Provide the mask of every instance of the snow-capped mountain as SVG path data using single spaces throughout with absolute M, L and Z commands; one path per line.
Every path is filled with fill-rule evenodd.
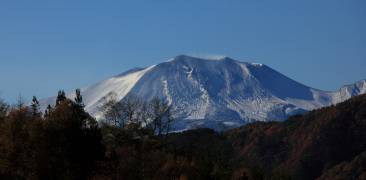
M 242 62 L 225 57 L 217 59 L 205 59 L 181 55 L 166 62 L 146 68 L 137 68 L 98 83 L 82 90 L 87 111 L 99 119 L 104 118 L 98 109 L 109 95 L 116 94 L 119 101 L 132 94 L 137 95 L 146 100 L 157 96 L 167 100 L 175 110 L 176 119 L 174 126 L 175 130 L 181 130 L 202 127 L 207 127 L 217 129 L 236 127 L 249 122 L 258 121 L 283 120 L 291 115 L 341 102 L 352 97 L 366 92 L 366 81 L 362 80 L 352 85 L 348 85 L 335 92 L 329 92 L 316 89 L 301 84 L 262 64 Z M 43 101 L 43 105 L 54 104 L 55 98 L 50 98 Z M 71 99 L 73 94 L 68 95 Z

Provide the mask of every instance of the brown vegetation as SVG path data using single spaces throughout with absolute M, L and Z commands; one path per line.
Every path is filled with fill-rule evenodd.
M 111 119 L 105 123 L 97 123 L 84 109 L 81 95 L 78 91 L 74 101 L 67 99 L 61 90 L 55 107 L 49 106 L 44 116 L 39 110 L 38 100 L 34 97 L 31 107 L 26 107 L 21 103 L 11 108 L 0 100 L 0 179 L 160 179 L 287 179 L 365 179 L 366 175 L 365 153 L 366 149 L 366 95 L 360 96 L 338 105 L 316 110 L 301 116 L 295 116 L 284 122 L 260 122 L 251 124 L 223 133 L 219 133 L 209 129 L 199 129 L 178 133 L 166 134 L 172 119 L 164 120 L 165 115 L 170 114 L 168 105 L 157 99 L 147 103 L 130 99 L 126 102 L 110 102 L 105 108 Z M 111 112 L 112 107 L 120 110 Z

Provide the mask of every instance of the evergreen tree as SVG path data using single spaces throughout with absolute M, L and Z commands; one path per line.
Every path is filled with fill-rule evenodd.
M 77 106 L 84 107 L 83 101 L 83 97 L 82 97 L 80 89 L 76 89 L 76 94 L 75 99 L 74 99 Z
M 0 120 L 4 119 L 8 111 L 9 105 L 4 102 L 4 101 L 0 99 Z
M 51 115 L 52 110 L 52 106 L 49 104 L 46 109 L 45 112 L 44 116 L 47 117 L 49 117 L 50 113 Z
M 32 102 L 31 105 L 32 110 L 32 114 L 34 117 L 39 116 L 40 116 L 40 107 L 38 99 L 37 100 L 36 96 L 33 96 Z
M 96 120 L 89 115 L 84 109 L 85 106 L 83 102 L 83 98 L 81 94 L 81 90 L 80 89 L 76 89 L 75 94 L 74 102 L 72 103 L 75 108 L 73 109 L 77 112 L 75 112 L 78 116 L 76 117 L 80 118 L 79 120 L 83 123 L 84 127 L 96 127 L 97 125 L 97 124 Z
M 58 95 L 56 101 L 56 106 L 60 105 L 61 103 L 62 102 L 66 100 L 66 95 L 64 91 L 62 90 L 61 89 L 58 93 Z
M 87 176 L 93 168 L 96 160 L 100 160 L 104 154 L 103 146 L 101 143 L 102 136 L 100 130 L 97 126 L 90 126 L 87 124 L 89 120 L 94 118 L 88 116 L 88 114 L 77 106 L 72 100 L 64 100 L 57 106 L 48 110 L 50 112 L 44 126 L 45 130 L 43 137 L 45 142 L 44 146 L 47 151 L 44 157 L 41 158 L 44 164 L 47 164 L 46 170 L 42 169 L 49 176 L 43 179 L 88 179 Z

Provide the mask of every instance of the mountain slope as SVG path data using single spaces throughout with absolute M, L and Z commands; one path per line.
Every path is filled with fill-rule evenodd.
M 231 142 L 234 148 L 235 160 L 239 161 L 235 168 L 237 178 L 242 177 L 244 169 L 248 169 L 253 172 L 256 168 L 271 177 L 272 173 L 290 177 L 293 179 L 315 179 L 319 177 L 324 173 L 322 179 L 333 179 L 337 176 L 341 179 L 356 179 L 357 176 L 365 176 L 366 165 L 365 160 L 366 140 L 366 95 L 360 95 L 340 104 L 312 111 L 304 115 L 295 116 L 284 122 L 276 122 L 266 123 L 258 122 L 228 131 L 226 135 Z
M 159 97 L 168 101 L 175 109 L 177 121 L 174 126 L 175 130 L 181 130 L 202 127 L 207 127 L 219 130 L 239 126 L 248 122 L 275 120 L 284 120 L 290 115 L 301 113 L 317 108 L 341 102 L 355 95 L 366 93 L 366 81 L 361 81 L 354 85 L 345 86 L 339 92 L 327 92 L 311 88 L 301 84 L 262 64 L 240 62 L 226 57 L 214 60 L 197 58 L 184 55 L 180 55 L 166 62 L 143 69 L 135 69 L 111 78 L 86 88 L 82 89 L 87 111 L 99 119 L 103 118 L 98 109 L 108 96 L 116 96 L 119 101 L 128 96 L 135 94 L 148 101 L 154 97 Z M 46 99 L 43 104 L 54 102 L 54 98 Z
M 352 161 L 348 162 L 343 162 L 336 166 L 328 170 L 319 178 L 317 179 L 322 180 L 334 180 L 332 179 L 343 180 L 354 179 L 361 180 L 366 179 L 366 151 L 355 157 Z

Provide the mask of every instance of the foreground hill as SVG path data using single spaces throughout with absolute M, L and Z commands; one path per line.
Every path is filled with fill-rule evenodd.
M 275 122 L 269 123 L 255 123 L 227 132 L 226 135 L 231 142 L 235 150 L 233 159 L 237 162 L 234 174 L 240 176 L 244 174 L 249 176 L 253 176 L 253 170 L 257 170 L 270 176 L 271 172 L 296 179 L 314 179 L 324 174 L 321 179 L 330 179 L 334 176 L 344 179 L 364 179 L 366 170 L 365 158 L 366 148 L 366 95 L 362 95 L 351 99 L 343 103 L 333 106 L 309 112 L 305 115 L 292 117 L 287 121 L 280 123 Z M 248 169 L 251 173 L 246 174 Z
M 167 61 L 147 68 L 136 68 L 83 89 L 82 90 L 87 111 L 100 120 L 104 118 L 99 108 L 111 97 L 115 97 L 119 102 L 129 96 L 136 95 L 148 101 L 155 97 L 165 99 L 176 111 L 175 117 L 177 120 L 174 125 L 174 130 L 184 130 L 198 128 L 212 128 L 217 130 L 238 127 L 249 122 L 259 121 L 284 120 L 293 115 L 344 101 L 352 97 L 366 92 L 366 80 L 360 81 L 352 85 L 342 87 L 339 91 L 331 92 L 323 91 L 306 86 L 293 80 L 263 64 L 242 62 L 226 57 L 215 59 L 205 59 L 181 55 Z M 43 107 L 54 104 L 56 98 L 50 98 L 42 101 Z M 73 99 L 73 92 L 68 98 Z

